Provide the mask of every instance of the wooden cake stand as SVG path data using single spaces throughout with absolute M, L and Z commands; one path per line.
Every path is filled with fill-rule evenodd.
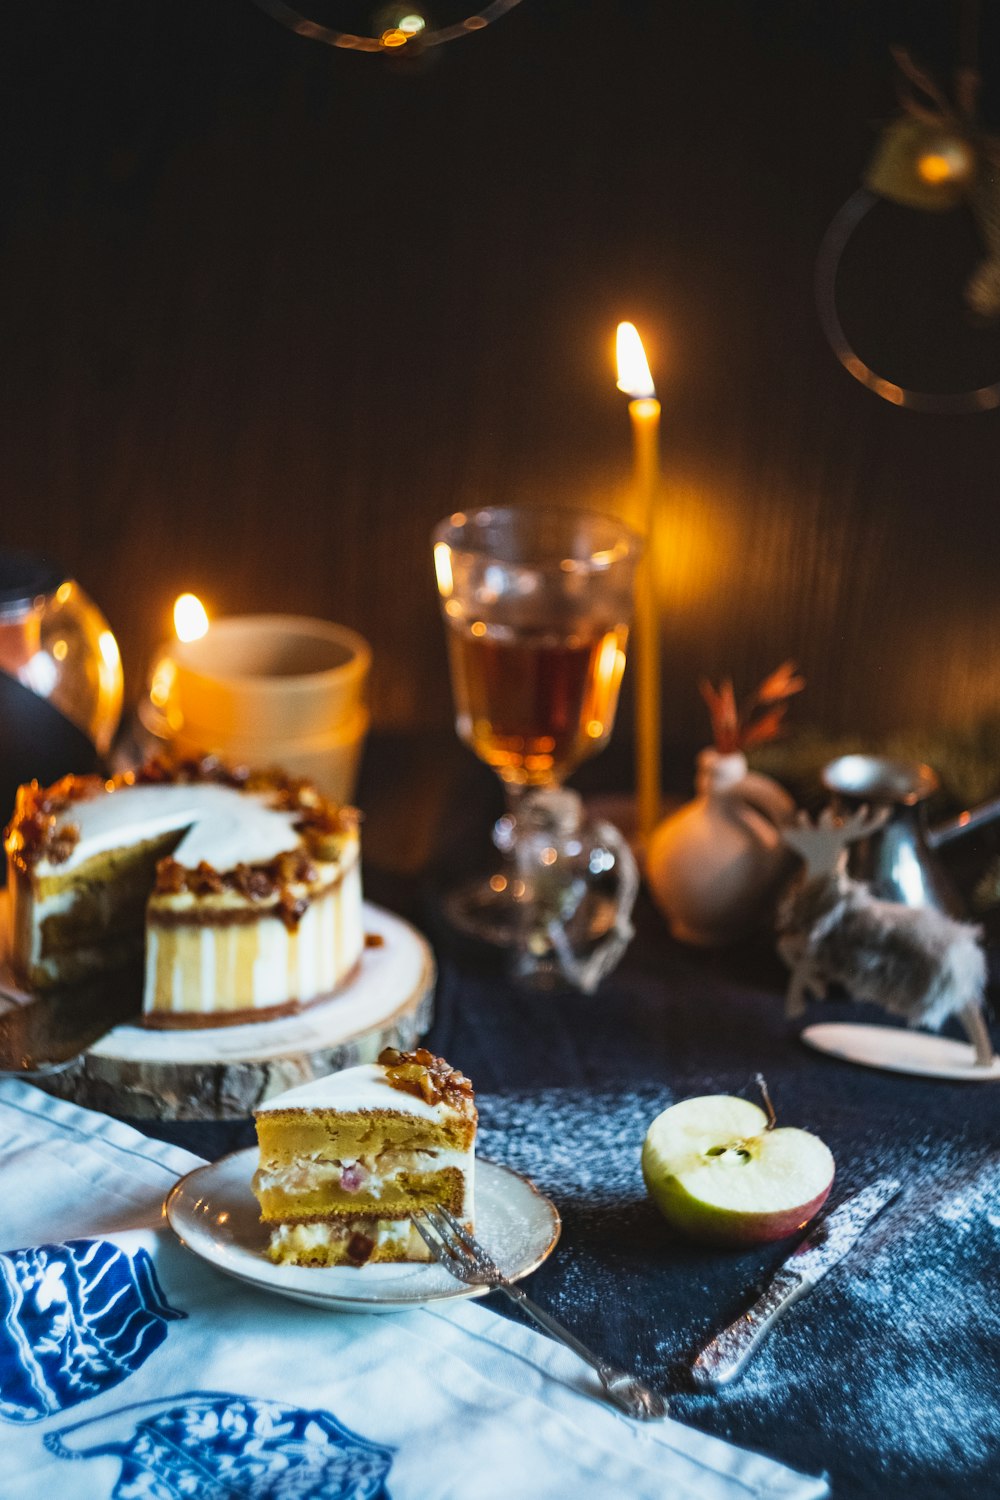
M 411 1049 L 431 1026 L 436 968 L 428 942 L 405 920 L 365 902 L 364 919 L 368 940 L 357 976 L 331 998 L 294 1015 L 251 1024 L 181 1030 L 152 1030 L 137 1024 L 117 1024 L 56 1071 L 26 1076 L 45 1090 L 79 1104 L 136 1119 L 219 1120 L 246 1118 L 260 1102 L 296 1085 L 352 1065 L 374 1060 L 385 1045 Z M 0 1007 L 23 1006 L 26 1015 L 38 1002 L 11 987 L 0 975 Z

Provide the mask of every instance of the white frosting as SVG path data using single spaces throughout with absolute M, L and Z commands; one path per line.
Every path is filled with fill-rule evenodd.
M 239 863 L 262 864 L 298 847 L 300 840 L 293 826 L 298 814 L 267 807 L 267 794 L 247 793 L 223 784 L 201 783 L 123 786 L 70 804 L 59 820 L 59 826 L 76 825 L 80 835 L 67 860 L 55 866 L 43 859 L 37 867 L 38 875 L 66 874 L 98 854 L 187 828 L 173 856 L 186 868 L 194 868 L 203 860 L 219 871 L 231 870 Z
M 407 1091 L 392 1087 L 386 1078 L 384 1067 L 378 1064 L 366 1064 L 338 1072 L 296 1087 L 256 1107 L 256 1114 L 279 1110 L 333 1110 L 341 1113 L 379 1110 L 413 1115 L 425 1121 L 438 1122 L 457 1113 L 445 1100 L 434 1105 Z
M 147 927 L 144 1010 L 202 1014 L 277 1006 L 293 998 L 304 1004 L 337 988 L 356 964 L 365 946 L 360 866 L 355 859 L 338 884 L 310 904 L 295 929 L 289 930 L 278 916 L 263 911 L 255 922 L 215 926 L 208 924 L 179 929 Z M 184 945 L 198 945 L 197 979 L 178 962 L 169 971 L 170 993 L 163 992 L 159 984 L 160 944 L 174 942 L 179 931 Z M 238 975 L 250 973 L 250 991 L 242 990 Z

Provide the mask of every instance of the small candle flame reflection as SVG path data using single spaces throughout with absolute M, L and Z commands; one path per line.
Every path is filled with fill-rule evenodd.
M 447 543 L 437 542 L 434 547 L 434 561 L 437 581 L 439 592 L 442 598 L 448 599 L 453 591 L 454 584 L 451 557 L 451 550 Z
M 193 593 L 185 593 L 178 597 L 174 605 L 173 616 L 175 633 L 180 641 L 187 642 L 196 640 L 208 633 L 209 621 L 204 605 Z

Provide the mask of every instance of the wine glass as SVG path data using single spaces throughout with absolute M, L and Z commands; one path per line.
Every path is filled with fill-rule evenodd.
M 493 834 L 506 862 L 487 879 L 452 893 L 445 904 L 450 919 L 463 930 L 492 943 L 520 948 L 523 973 L 549 970 L 584 988 L 602 965 L 592 955 L 610 936 L 625 937 L 636 878 L 628 847 L 611 826 L 587 824 L 577 795 L 562 788 L 565 778 L 584 760 L 600 752 L 612 732 L 622 676 L 640 541 L 632 531 L 613 518 L 569 509 L 494 507 L 449 516 L 433 531 L 434 561 L 446 632 L 458 735 L 501 778 L 508 807 Z M 575 956 L 590 968 L 574 972 Z

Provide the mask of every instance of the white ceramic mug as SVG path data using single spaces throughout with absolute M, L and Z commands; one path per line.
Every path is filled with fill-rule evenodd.
M 331 797 L 345 802 L 353 796 L 361 751 L 368 725 L 366 687 L 372 653 L 366 641 L 353 630 L 325 621 L 300 616 L 260 615 L 215 620 L 201 639 L 164 646 L 153 669 L 151 695 L 161 729 L 182 754 L 216 753 L 226 760 L 257 766 L 277 765 L 294 775 L 307 776 Z

